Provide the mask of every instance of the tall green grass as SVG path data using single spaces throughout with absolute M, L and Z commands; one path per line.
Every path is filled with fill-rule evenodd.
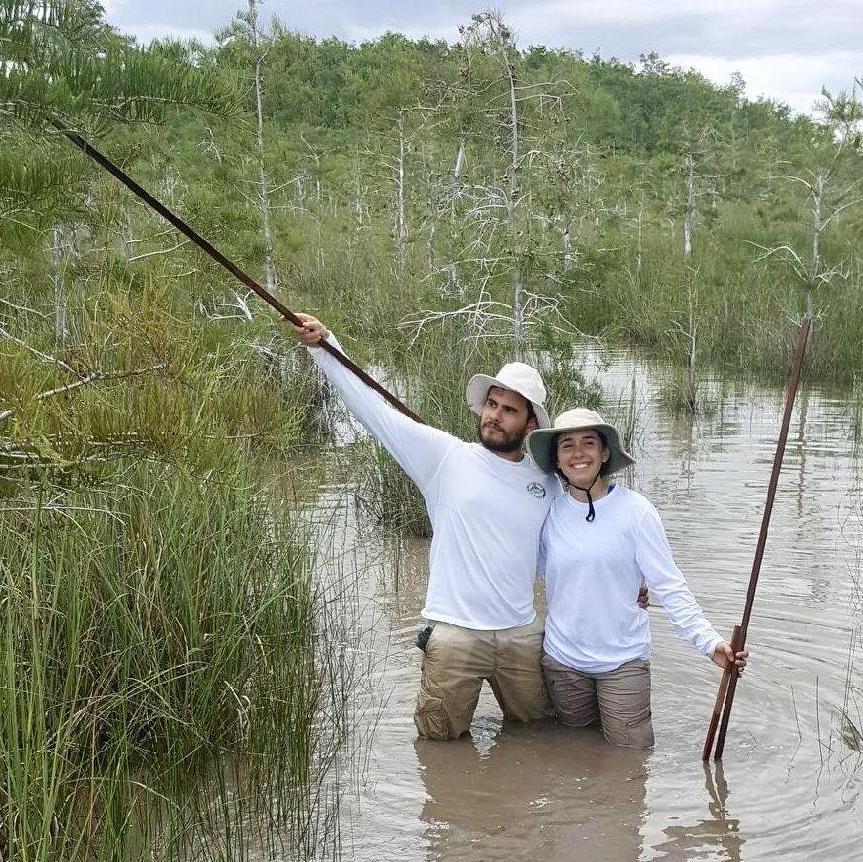
M 64 494 L 47 484 L 30 498 L 12 498 L 0 507 L 0 709 L 3 724 L 0 736 L 0 849 L 5 859 L 40 860 L 193 857 L 206 845 L 208 858 L 242 858 L 250 845 L 282 842 L 293 858 L 309 855 L 316 838 L 312 811 L 341 725 L 321 722 L 322 707 L 345 701 L 335 690 L 343 681 L 324 658 L 319 605 L 302 531 L 277 495 L 262 493 L 250 474 L 212 474 L 203 481 L 174 468 L 137 463 L 121 467 L 112 484 Z

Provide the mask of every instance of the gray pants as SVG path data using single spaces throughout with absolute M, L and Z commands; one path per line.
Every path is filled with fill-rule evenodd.
M 435 739 L 456 739 L 469 729 L 484 680 L 488 680 L 506 719 L 525 721 L 535 720 L 551 714 L 540 666 L 543 632 L 543 620 L 539 618 L 529 625 L 497 630 L 475 630 L 440 622 L 436 623 L 427 645 L 422 667 L 422 675 L 414 719 L 420 736 Z
M 612 671 L 604 673 L 583 673 L 561 664 L 545 653 L 542 657 L 542 666 L 550 698 L 556 715 L 562 723 L 575 727 L 588 726 L 600 720 L 605 739 L 615 745 L 633 748 L 648 748 L 654 744 L 650 702 L 650 662 L 641 660 L 631 661 Z

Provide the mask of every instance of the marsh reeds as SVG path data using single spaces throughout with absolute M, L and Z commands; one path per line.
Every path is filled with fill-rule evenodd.
M 855 456 L 859 454 L 861 443 L 863 440 L 863 380 L 856 372 L 848 396 L 848 410 L 851 429 L 851 439 Z
M 45 491 L 26 504 L 7 503 L 0 511 L 0 615 L 3 782 L 0 786 L 0 849 L 4 859 L 175 858 L 204 841 L 220 845 L 207 858 L 242 858 L 249 837 L 238 840 L 237 829 L 261 830 L 298 846 L 309 846 L 309 795 L 318 793 L 316 778 L 331 747 L 332 727 L 322 727 L 320 717 L 330 686 L 341 682 L 327 673 L 309 551 L 292 515 L 275 495 L 263 495 L 249 475 L 213 475 L 206 482 L 165 466 L 134 464 L 120 470 L 110 488 L 88 489 L 59 497 Z
M 857 753 L 863 752 L 863 685 L 860 677 L 859 654 L 863 639 L 863 548 L 860 544 L 860 528 L 863 521 L 863 501 L 858 475 L 852 491 L 852 509 L 847 524 L 843 525 L 842 531 L 846 540 L 854 543 L 855 553 L 848 572 L 849 596 L 848 604 L 851 624 L 845 669 L 844 691 L 841 705 L 837 704 L 834 710 L 834 725 L 838 725 L 838 736 L 847 749 Z M 855 461 L 857 454 L 855 437 Z
M 127 468 L 109 491 L 92 489 L 58 498 L 42 492 L 29 504 L 3 506 L 0 561 L 2 576 L 2 754 L 5 774 L 0 797 L 4 859 L 125 858 L 123 849 L 137 832 L 140 839 L 153 812 L 182 808 L 182 798 L 212 775 L 213 768 L 229 755 L 279 767 L 266 775 L 283 793 L 301 795 L 308 784 L 321 683 L 316 672 L 315 598 L 309 575 L 309 554 L 276 500 L 262 500 L 250 482 L 223 476 L 202 483 L 172 469 L 138 464 Z M 298 809 L 298 800 L 284 799 L 285 810 Z
M 344 688 L 352 683 L 344 654 L 330 651 L 327 603 L 315 578 L 314 547 L 297 515 L 295 497 L 312 479 L 291 461 L 315 437 L 322 396 L 298 351 L 256 349 L 280 337 L 268 319 L 221 320 L 207 316 L 186 296 L 162 285 L 152 267 L 128 291 L 114 284 L 79 293 L 67 311 L 76 321 L 75 344 L 55 357 L 47 320 L 24 309 L 0 357 L 0 409 L 13 411 L 0 425 L 0 773 L 0 853 L 4 860 L 246 858 L 257 849 L 297 859 L 315 855 L 319 843 L 335 840 L 333 764 L 346 731 Z M 106 373 L 73 389 L 94 370 Z

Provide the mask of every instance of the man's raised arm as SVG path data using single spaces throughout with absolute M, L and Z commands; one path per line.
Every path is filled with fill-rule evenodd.
M 323 340 L 342 350 L 337 340 L 317 318 L 306 314 L 297 314 L 303 322 L 302 326 L 291 325 L 298 340 L 308 348 L 315 363 L 338 391 L 349 410 L 370 434 L 385 447 L 424 494 L 441 463 L 453 446 L 458 445 L 458 439 L 447 433 L 412 420 L 395 409 L 326 351 L 317 349 Z

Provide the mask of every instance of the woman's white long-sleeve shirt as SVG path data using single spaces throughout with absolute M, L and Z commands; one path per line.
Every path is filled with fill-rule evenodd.
M 651 641 L 648 614 L 635 603 L 643 580 L 652 596 L 664 609 L 679 637 L 710 657 L 721 639 L 703 613 L 674 562 L 660 517 L 654 506 L 640 494 L 619 485 L 594 503 L 596 514 L 594 522 L 585 521 L 589 506 L 564 493 L 554 500 L 541 536 L 540 571 L 545 571 L 548 612 L 545 629 L 544 651 L 558 662 L 586 673 L 606 673 L 629 661 L 649 659 Z
M 474 629 L 493 630 L 530 624 L 536 616 L 533 602 L 540 534 L 552 499 L 561 492 L 558 479 L 540 471 L 528 458 L 513 463 L 475 443 L 467 443 L 446 432 L 421 424 L 403 415 L 323 349 L 309 349 L 313 359 L 339 393 L 351 413 L 390 452 L 423 494 L 433 531 L 426 602 L 421 614 L 426 618 Z M 340 347 L 331 334 L 327 342 Z

